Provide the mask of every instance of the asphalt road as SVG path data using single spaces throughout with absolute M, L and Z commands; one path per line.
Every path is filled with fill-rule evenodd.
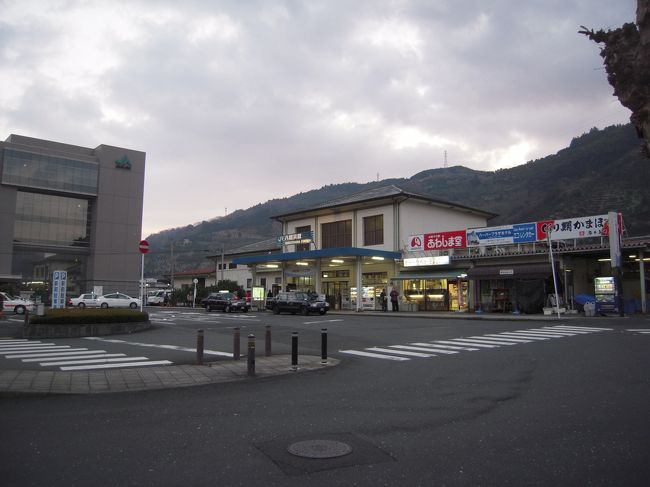
M 232 326 L 242 326 L 242 337 L 251 331 L 262 338 L 266 323 L 271 325 L 277 354 L 289 350 L 291 332 L 298 331 L 304 352 L 320 353 L 320 328 L 327 324 L 332 354 L 343 361 L 339 366 L 319 372 L 183 389 L 91 396 L 21 397 L 0 399 L 0 477 L 7 486 L 140 486 L 213 485 L 236 486 L 431 485 L 559 486 L 607 485 L 646 486 L 650 474 L 648 410 L 650 406 L 650 336 L 627 324 L 611 326 L 602 318 L 592 325 L 606 330 L 491 347 L 399 361 L 347 353 L 428 341 L 460 343 L 453 340 L 542 327 L 548 324 L 430 320 L 414 318 L 339 316 L 309 317 L 266 315 L 227 319 L 215 314 L 213 323 L 190 316 L 160 324 L 154 331 L 126 336 L 125 340 L 191 346 L 198 328 L 206 329 L 206 346 L 219 350 L 232 346 Z M 306 459 L 291 454 L 286 449 L 313 439 L 351 446 L 353 452 L 335 459 Z M 184 356 L 178 351 L 161 349 L 166 357 Z M 107 348 L 136 348 L 140 345 L 108 344 Z

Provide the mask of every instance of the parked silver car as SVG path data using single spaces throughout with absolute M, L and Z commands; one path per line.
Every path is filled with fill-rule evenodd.
M 112 293 L 101 296 L 97 300 L 99 307 L 106 309 L 110 307 L 113 308 L 127 308 L 136 309 L 141 307 L 141 299 L 131 297 L 122 293 L 116 292 L 117 293 Z

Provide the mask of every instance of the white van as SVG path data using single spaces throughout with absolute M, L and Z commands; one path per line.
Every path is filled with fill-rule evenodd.
M 165 295 L 169 296 L 173 292 L 170 290 L 152 290 L 147 292 L 147 300 L 146 305 L 154 305 L 163 306 L 164 302 Z

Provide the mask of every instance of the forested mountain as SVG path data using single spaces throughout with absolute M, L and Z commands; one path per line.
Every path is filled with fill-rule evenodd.
M 365 184 L 349 183 L 330 185 L 287 198 L 271 200 L 217 219 L 161 232 L 148 237 L 152 251 L 146 260 L 146 275 L 154 277 L 170 273 L 171 240 L 174 241 L 175 271 L 211 266 L 205 257 L 219 252 L 221 248 L 229 250 L 281 234 L 279 224 L 271 220 L 271 216 L 305 208 L 349 194 L 391 184 L 397 185 L 405 190 L 499 214 L 488 224 L 520 223 L 542 219 L 595 215 L 615 210 L 623 213 L 628 235 L 650 235 L 650 163 L 640 155 L 638 136 L 631 124 L 608 127 L 602 130 L 593 129 L 588 133 L 573 139 L 568 147 L 555 154 L 512 168 L 493 171 L 477 171 L 461 166 L 426 170 L 408 178 L 383 180 Z

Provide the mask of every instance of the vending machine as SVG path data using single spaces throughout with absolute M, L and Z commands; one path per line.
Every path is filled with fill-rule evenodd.
M 594 279 L 596 306 L 596 313 L 618 313 L 618 309 L 616 295 L 616 289 L 615 282 L 613 277 L 596 277 Z

